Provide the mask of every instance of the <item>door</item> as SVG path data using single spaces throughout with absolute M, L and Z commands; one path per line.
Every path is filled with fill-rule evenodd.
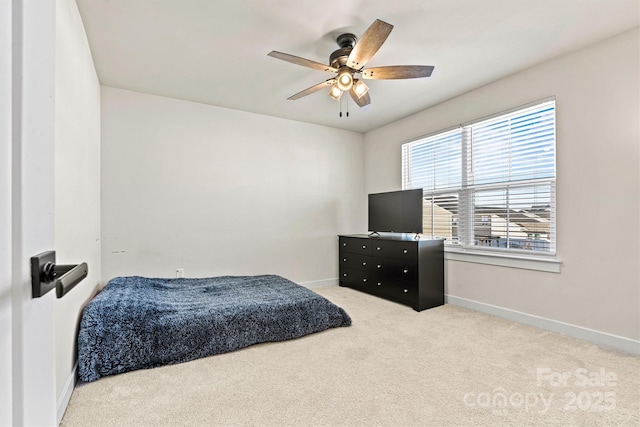
M 53 248 L 54 168 L 55 11 L 55 2 L 36 2 L 24 0 L 15 0 L 11 2 L 0 2 L 1 53 L 0 64 L 0 90 L 4 94 L 9 87 L 11 96 L 0 96 L 0 107 L 2 146 L 0 150 L 0 250 L 0 322 L 2 345 L 0 354 L 0 425 L 56 425 L 54 314 L 55 295 L 51 293 L 39 299 L 32 299 L 29 265 L 29 258 L 33 255 Z
M 12 425 L 12 347 L 11 274 L 11 207 L 11 193 L 10 189 L 11 175 L 11 55 L 12 2 L 0 2 L 0 426 Z

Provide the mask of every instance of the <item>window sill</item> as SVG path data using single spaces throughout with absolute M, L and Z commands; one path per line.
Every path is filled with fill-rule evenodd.
M 561 261 L 554 256 L 535 256 L 488 251 L 476 250 L 471 250 L 458 247 L 445 246 L 445 260 L 459 261 L 492 265 L 499 266 L 524 269 L 555 273 L 560 273 Z

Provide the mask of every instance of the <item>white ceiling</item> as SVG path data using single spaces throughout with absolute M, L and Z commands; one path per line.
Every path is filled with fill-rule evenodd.
M 538 63 L 636 27 L 640 24 L 640 0 L 325 0 L 321 2 L 289 0 L 77 0 L 92 51 L 100 82 L 104 85 L 361 132 L 369 131 Z M 337 47 L 335 37 L 348 31 L 360 36 L 377 17 L 395 26 L 391 35 L 367 66 L 400 65 L 435 65 L 431 78 L 403 80 L 368 80 L 372 104 L 361 110 L 349 99 L 349 117 L 339 117 L 340 104 L 321 91 L 295 101 L 287 101 L 287 97 L 327 79 L 332 75 L 268 57 L 272 49 L 324 63 Z M 606 73 L 606 64 L 584 64 L 600 68 Z

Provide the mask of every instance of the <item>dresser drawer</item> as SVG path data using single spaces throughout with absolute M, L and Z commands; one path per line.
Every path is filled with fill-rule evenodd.
M 357 270 L 367 270 L 371 262 L 371 257 L 363 255 L 340 251 L 339 264 L 339 268 L 342 269 L 343 268 Z
M 362 288 L 370 288 L 371 282 L 366 272 L 361 270 L 356 270 L 344 268 L 341 268 L 339 273 L 340 275 L 339 281 L 341 286 L 352 286 Z
M 393 280 L 380 279 L 375 281 L 371 284 L 372 289 L 374 289 L 378 292 L 403 301 L 412 302 L 416 300 L 417 296 L 417 284 L 415 283 Z
M 364 255 L 371 255 L 371 246 L 375 243 L 371 243 L 369 239 L 363 239 L 347 237 L 339 237 L 339 246 L 340 252 L 346 252 Z
M 418 278 L 418 267 L 415 260 L 408 260 L 404 261 L 395 259 L 371 257 L 369 262 L 372 274 L 377 278 L 384 279 L 412 281 L 416 281 Z
M 383 240 L 379 240 L 371 243 L 372 256 L 397 259 L 410 260 L 414 263 L 417 258 L 417 246 L 416 242 Z

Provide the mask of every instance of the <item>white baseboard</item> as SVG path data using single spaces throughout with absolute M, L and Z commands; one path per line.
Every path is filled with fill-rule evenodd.
M 566 323 L 513 310 L 467 299 L 449 295 L 445 295 L 445 301 L 450 304 L 466 308 L 498 317 L 536 327 L 561 334 L 601 346 L 615 349 L 635 355 L 640 355 L 640 341 L 635 340 L 590 329 Z
M 332 279 L 327 279 L 312 281 L 303 282 L 299 282 L 300 285 L 310 289 L 328 286 L 331 286 L 338 285 L 338 279 L 336 278 L 330 278 Z
M 77 381 L 77 373 L 78 363 L 76 362 L 72 371 L 69 375 L 65 384 L 63 390 L 61 394 L 58 398 L 57 405 L 57 426 L 61 423 L 63 417 L 70 400 L 73 390 Z

